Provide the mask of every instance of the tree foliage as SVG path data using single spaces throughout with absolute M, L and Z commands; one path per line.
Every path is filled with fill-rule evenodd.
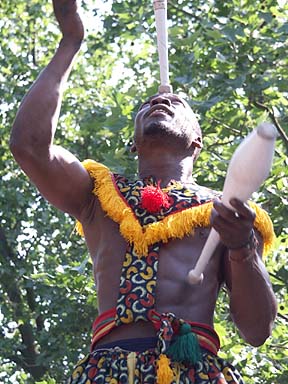
M 198 182 L 221 191 L 229 160 L 240 141 L 264 118 L 273 121 L 279 132 L 273 168 L 267 181 L 255 195 L 255 200 L 268 210 L 274 223 L 277 238 L 275 249 L 265 260 L 279 303 L 279 311 L 272 337 L 259 349 L 245 345 L 229 319 L 226 292 L 220 296 L 215 321 L 223 346 L 221 355 L 239 366 L 247 383 L 284 384 L 288 383 L 288 297 L 287 288 L 288 272 L 286 262 L 288 247 L 288 177 L 287 98 L 288 76 L 287 42 L 288 32 L 288 5 L 282 0 L 242 0 L 222 1 L 184 0 L 177 2 L 168 0 L 169 37 L 170 45 L 169 55 L 171 76 L 174 91 L 185 95 L 199 118 L 205 138 L 205 147 L 196 165 L 195 174 Z M 0 56 L 1 135 L 0 162 L 1 185 L 0 192 L 0 285 L 1 303 L 0 380 L 4 383 L 60 383 L 80 356 L 89 349 L 91 323 L 97 314 L 97 299 L 91 275 L 91 265 L 84 243 L 73 232 L 74 220 L 49 206 L 28 181 L 13 160 L 8 147 L 10 129 L 21 99 L 40 71 L 48 63 L 59 40 L 59 34 L 53 17 L 51 4 L 42 0 L 2 0 L 0 10 L 1 41 Z M 77 155 L 80 159 L 93 158 L 104 163 L 118 172 L 136 176 L 136 162 L 129 150 L 133 134 L 133 118 L 141 100 L 157 92 L 159 79 L 154 19 L 151 0 L 118 0 L 111 3 L 103 1 L 108 9 L 100 11 L 98 1 L 82 1 L 83 10 L 94 23 L 87 28 L 85 43 L 67 87 L 56 140 Z

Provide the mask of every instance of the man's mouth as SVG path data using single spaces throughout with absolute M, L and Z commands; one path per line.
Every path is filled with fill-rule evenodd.
M 173 117 L 174 115 L 174 114 L 170 109 L 169 107 L 164 104 L 158 104 L 153 106 L 145 113 L 144 118 L 145 118 L 155 113 L 166 114 Z

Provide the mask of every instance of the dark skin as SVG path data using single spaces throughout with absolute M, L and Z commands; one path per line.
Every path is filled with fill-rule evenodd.
M 99 314 L 115 306 L 118 294 L 120 274 L 126 243 L 119 233 L 118 225 L 106 216 L 92 192 L 93 182 L 79 160 L 67 150 L 53 144 L 64 87 L 83 38 L 83 26 L 77 11 L 77 3 L 72 0 L 54 0 L 53 4 L 56 18 L 63 36 L 58 48 L 50 63 L 39 76 L 22 102 L 13 125 L 11 137 L 11 150 L 17 162 L 46 199 L 53 205 L 81 221 L 93 263 L 95 281 L 98 289 Z M 184 319 L 213 325 L 213 315 L 219 290 L 223 283 L 227 285 L 230 295 L 230 306 L 232 318 L 246 341 L 255 346 L 261 345 L 270 334 L 276 312 L 276 303 L 267 272 L 261 260 L 262 249 L 260 237 L 258 246 L 247 262 L 240 262 L 250 251 L 242 247 L 249 238 L 255 216 L 254 212 L 245 203 L 233 198 L 230 203 L 238 213 L 238 217 L 219 201 L 215 201 L 210 224 L 218 231 L 221 241 L 205 271 L 205 279 L 201 285 L 192 286 L 187 283 L 187 273 L 195 265 L 210 230 L 197 228 L 193 236 L 172 240 L 161 246 L 155 308 L 160 312 L 172 312 Z M 190 123 L 193 119 L 189 105 L 176 95 L 164 94 L 152 96 L 140 109 L 135 120 L 135 141 L 133 148 L 138 152 L 139 164 L 139 179 L 153 174 L 165 187 L 172 179 L 181 181 L 188 188 L 195 187 L 192 174 L 197 149 L 202 146 L 201 138 Z M 155 332 L 152 324 L 143 322 L 118 327 L 98 343 L 127 338 L 153 336 Z

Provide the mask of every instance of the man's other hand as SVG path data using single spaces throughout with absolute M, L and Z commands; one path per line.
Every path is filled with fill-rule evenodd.
M 236 210 L 234 211 L 226 207 L 224 204 L 217 200 L 214 203 L 214 209 L 212 210 L 211 221 L 212 226 L 219 234 L 221 240 L 227 248 L 232 249 L 240 248 L 249 242 L 254 221 L 256 216 L 254 210 L 249 207 L 249 206 L 238 199 L 235 198 L 230 200 L 230 204 Z

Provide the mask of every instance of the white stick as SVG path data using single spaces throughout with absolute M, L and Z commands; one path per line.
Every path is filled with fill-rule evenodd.
M 277 131 L 275 127 L 268 123 L 262 123 L 251 133 L 245 139 L 236 150 L 231 159 L 224 184 L 222 201 L 228 208 L 233 209 L 229 202 L 231 198 L 237 198 L 244 202 L 250 198 L 253 192 L 257 191 L 268 175 L 271 168 L 274 151 L 274 146 L 277 135 Z M 203 279 L 203 272 L 211 257 L 219 241 L 219 234 L 212 228 L 208 238 L 200 256 L 193 270 L 188 273 L 188 279 L 191 284 L 200 283 Z
M 219 242 L 219 235 L 217 231 L 216 231 L 212 228 L 207 239 L 200 256 L 194 268 L 195 269 L 190 270 L 188 274 L 188 281 L 192 284 L 196 284 L 202 282 L 203 278 L 204 278 L 203 273 L 216 247 Z
M 168 43 L 167 20 L 167 0 L 153 0 L 153 4 L 156 24 L 157 42 L 160 70 L 160 82 L 159 93 L 172 93 L 172 88 L 169 82 L 169 75 L 168 52 Z

